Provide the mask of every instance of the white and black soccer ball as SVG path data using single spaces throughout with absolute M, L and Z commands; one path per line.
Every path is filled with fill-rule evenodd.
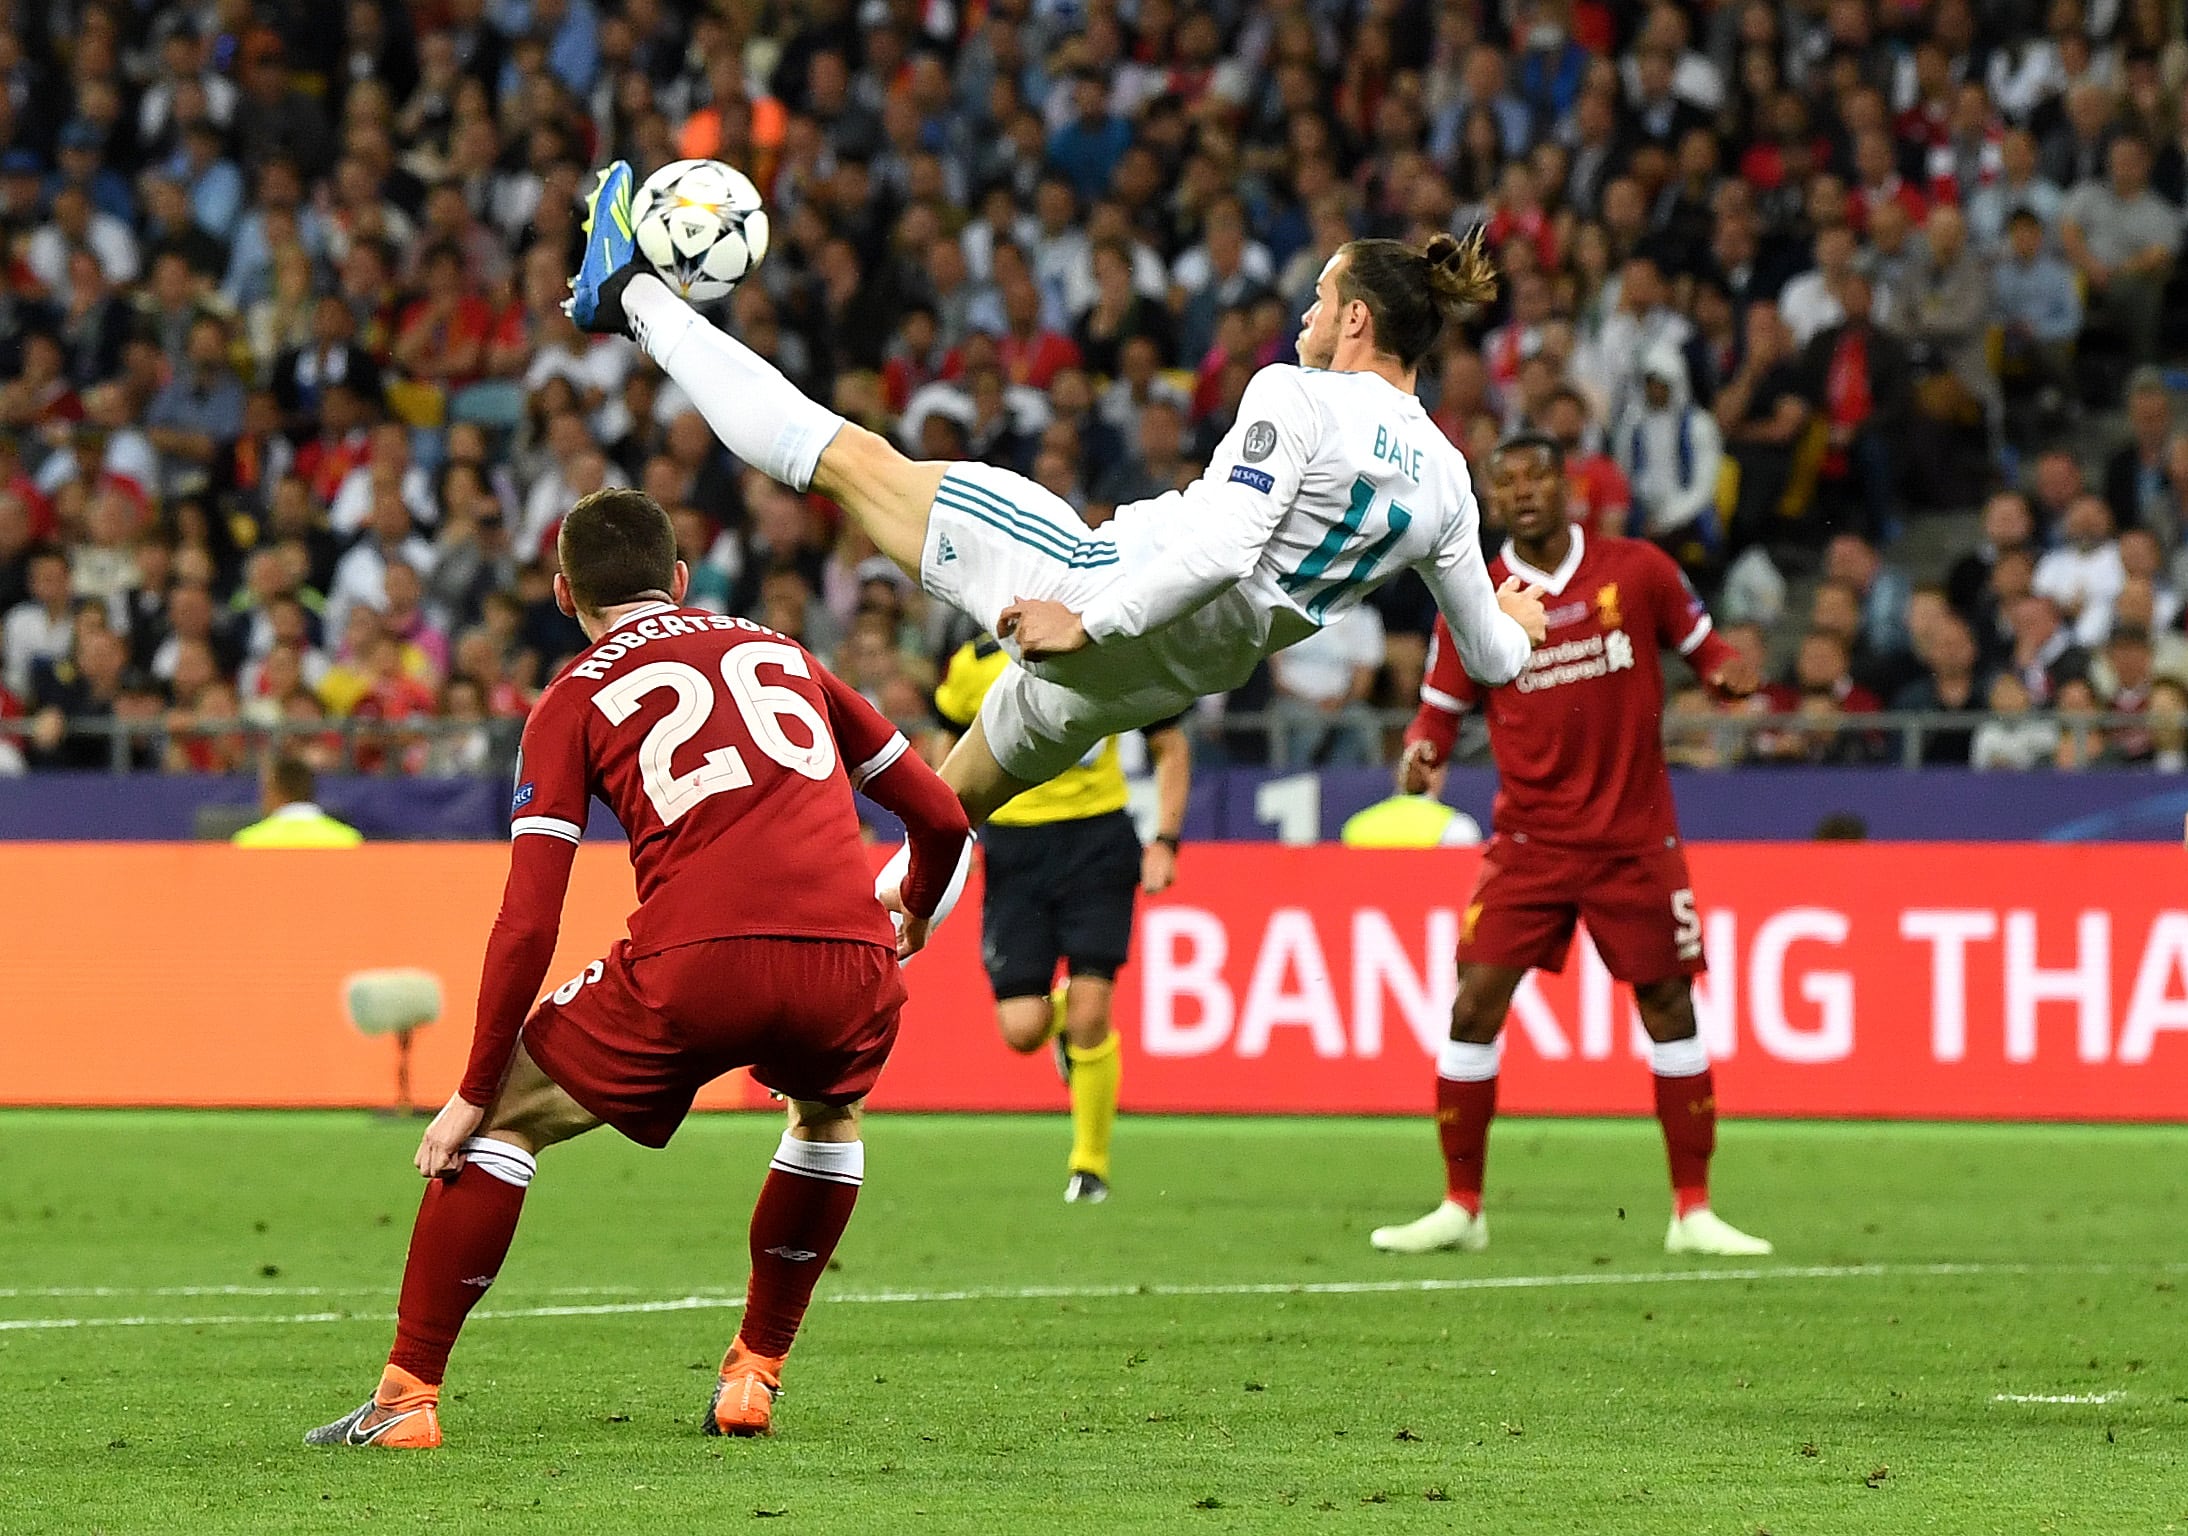
M 656 273 L 690 302 L 702 304 L 726 298 L 763 258 L 768 247 L 769 223 L 758 189 L 743 173 L 717 160 L 685 159 L 666 165 L 648 177 L 632 199 L 632 230 L 639 251 Z

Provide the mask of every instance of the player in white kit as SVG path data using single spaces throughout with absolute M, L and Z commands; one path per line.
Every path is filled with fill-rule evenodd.
M 1260 660 L 1338 617 L 1408 566 L 1426 578 L 1470 675 L 1491 688 L 1515 678 L 1545 634 L 1539 588 L 1492 589 L 1480 545 L 1478 509 L 1464 458 L 1431 423 L 1413 391 L 1418 367 L 1449 316 L 1494 296 L 1494 273 L 1480 242 L 1436 235 L 1423 252 L 1389 240 L 1352 241 L 1325 266 L 1297 342 L 1303 367 L 1273 365 L 1256 374 L 1206 473 L 1185 490 L 1119 508 L 1112 522 L 1094 531 L 1063 501 L 1024 476 L 983 464 L 911 461 L 886 440 L 806 398 L 769 363 L 703 319 L 635 258 L 629 228 L 630 171 L 618 161 L 593 195 L 587 247 L 568 308 L 581 328 L 630 335 L 683 388 L 733 454 L 793 488 L 830 496 L 923 588 L 994 630 L 1016 657 L 941 770 L 975 824 L 1020 792 L 1057 774 L 1103 737 L 1179 713 L 1200 696 L 1239 687 Z

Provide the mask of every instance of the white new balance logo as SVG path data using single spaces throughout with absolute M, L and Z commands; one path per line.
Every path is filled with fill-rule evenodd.
M 781 1258 L 789 1262 L 808 1262 L 818 1257 L 817 1252 L 785 1246 L 777 1246 L 764 1251 L 768 1254 Z

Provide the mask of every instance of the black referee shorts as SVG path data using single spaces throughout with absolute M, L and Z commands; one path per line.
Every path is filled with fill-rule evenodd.
M 1052 991 L 1058 960 L 1067 961 L 1069 974 L 1112 980 L 1128 959 L 1142 850 L 1130 817 L 1122 811 L 1094 817 L 1025 827 L 989 825 L 980 833 L 985 859 L 983 960 L 996 998 L 1045 997 Z

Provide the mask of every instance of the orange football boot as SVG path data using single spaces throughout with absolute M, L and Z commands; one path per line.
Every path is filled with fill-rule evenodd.
M 709 1435 L 748 1437 L 772 1434 L 772 1405 L 781 1390 L 783 1358 L 762 1356 L 747 1350 L 740 1342 L 733 1345 L 724 1359 L 703 1427 Z
M 339 1420 L 306 1433 L 306 1445 L 419 1449 L 437 1448 L 443 1443 L 437 1414 L 439 1387 L 425 1383 L 401 1367 L 388 1365 L 376 1392 L 367 1402 Z

